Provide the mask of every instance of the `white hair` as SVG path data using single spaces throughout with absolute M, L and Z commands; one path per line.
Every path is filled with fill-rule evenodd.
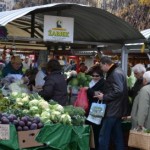
M 143 79 L 146 79 L 147 82 L 150 83 L 150 71 L 146 71 L 143 75 Z
M 135 71 L 139 73 L 141 73 L 144 72 L 142 73 L 146 72 L 146 67 L 145 69 L 144 65 L 140 64 L 136 64 L 133 68 L 132 66 L 133 73 Z

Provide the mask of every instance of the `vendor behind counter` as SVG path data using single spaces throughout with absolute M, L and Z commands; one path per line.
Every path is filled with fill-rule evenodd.
M 23 69 L 22 61 L 20 57 L 21 56 L 14 56 L 10 59 L 12 60 L 3 68 L 2 73 L 2 77 L 4 77 L 8 75 L 9 74 L 23 74 L 22 67 Z

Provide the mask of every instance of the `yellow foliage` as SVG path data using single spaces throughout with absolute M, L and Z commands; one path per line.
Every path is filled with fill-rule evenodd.
M 150 0 L 139 0 L 139 2 L 141 5 L 145 5 L 150 6 Z

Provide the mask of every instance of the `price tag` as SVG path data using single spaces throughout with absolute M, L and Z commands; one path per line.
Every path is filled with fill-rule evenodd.
M 9 140 L 10 138 L 10 126 L 5 124 L 4 126 L 4 124 L 0 124 L 0 140 Z

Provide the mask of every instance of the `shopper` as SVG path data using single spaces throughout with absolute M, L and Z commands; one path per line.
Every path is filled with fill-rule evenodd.
M 43 86 L 45 82 L 44 78 L 46 77 L 46 63 L 41 63 L 38 71 L 35 77 L 35 86 L 39 88 L 43 88 L 41 87 Z
M 85 64 L 84 62 L 81 62 L 79 66 L 79 68 L 78 72 L 86 73 L 85 72 L 89 69 L 88 68 Z
M 150 71 L 148 71 L 143 74 L 143 85 L 144 85 L 140 90 L 134 101 L 131 114 L 132 125 L 132 129 L 137 128 L 135 129 L 140 128 L 142 129 L 143 127 L 147 129 L 150 129 L 150 116 L 149 118 L 150 114 Z
M 128 93 L 131 98 L 132 104 L 133 106 L 133 102 L 138 93 L 142 87 L 143 85 L 143 75 L 146 71 L 146 67 L 145 69 L 144 65 L 140 64 L 136 64 L 132 69 L 135 77 L 136 79 L 136 81 L 134 85 L 131 89 L 129 89 Z
M 22 75 L 23 74 L 22 67 L 23 67 L 21 58 L 19 57 L 21 56 L 14 56 L 10 59 L 12 60 L 3 68 L 2 73 L 2 77 L 4 77 L 8 75 L 9 74 L 21 74 Z
M 65 80 L 65 78 L 63 74 L 61 74 L 61 66 L 59 62 L 58 61 L 58 60 L 53 59 L 51 60 L 47 63 L 47 64 L 46 68 L 47 72 L 48 75 L 46 76 L 45 81 L 43 88 L 39 93 L 39 95 L 41 95 L 44 99 L 48 101 L 52 99 L 52 100 L 56 101 L 60 104 L 62 105 L 66 105 L 67 99 L 67 84 Z
M 113 141 L 117 150 L 124 150 L 124 143 L 122 130 L 121 123 L 121 118 L 126 115 L 127 115 L 128 93 L 127 86 L 126 76 L 122 69 L 120 68 L 112 62 L 111 58 L 107 57 L 108 56 L 103 56 L 101 59 L 100 65 L 102 70 L 106 73 L 107 73 L 105 85 L 105 90 L 102 94 L 101 92 L 95 97 L 98 97 L 100 101 L 101 100 L 106 103 L 106 111 L 105 115 L 103 119 L 102 125 L 99 136 L 99 146 L 98 150 L 109 150 L 109 145 L 111 137 Z
M 94 102 L 98 103 L 96 102 L 98 102 L 98 98 L 94 98 L 94 97 L 96 93 L 101 91 L 102 93 L 104 90 L 104 88 L 103 90 L 105 81 L 104 78 L 103 73 L 99 65 L 94 65 L 90 71 L 90 75 L 92 76 L 92 79 L 90 83 L 89 82 L 89 87 L 85 87 L 87 90 L 87 94 L 90 105 L 91 108 L 91 104 Z M 97 125 L 88 121 L 85 123 L 92 125 L 93 130 L 94 134 L 95 148 L 95 150 L 99 149 L 98 148 L 98 141 L 99 133 L 101 126 L 102 125 Z

